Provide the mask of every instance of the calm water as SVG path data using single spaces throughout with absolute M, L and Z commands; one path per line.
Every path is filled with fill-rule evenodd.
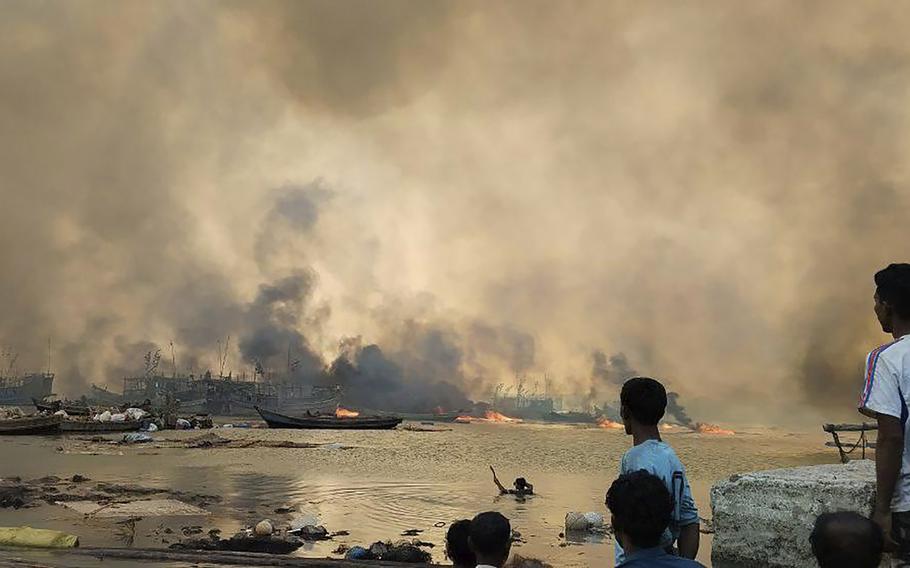
M 456 424 L 441 432 L 382 431 L 366 432 L 263 430 L 217 430 L 219 435 L 232 438 L 261 438 L 330 444 L 316 449 L 157 449 L 149 447 L 102 447 L 103 455 L 88 455 L 62 438 L 0 438 L 0 477 L 70 476 L 79 473 L 100 481 L 131 482 L 223 496 L 223 502 L 206 518 L 146 519 L 137 524 L 135 546 L 163 546 L 160 524 L 176 527 L 195 524 L 222 529 L 225 534 L 267 517 L 279 522 L 291 517 L 274 513 L 275 507 L 294 506 L 298 511 L 315 514 L 330 531 L 348 530 L 350 535 L 299 550 L 300 555 L 326 556 L 341 543 L 368 545 L 376 540 L 397 539 L 406 529 L 423 529 L 420 539 L 436 543 L 434 559 L 444 561 L 443 544 L 446 527 L 434 527 L 490 509 L 503 512 L 528 542 L 517 549 L 522 555 L 539 557 L 559 566 L 612 566 L 612 542 L 567 543 L 559 537 L 568 510 L 604 512 L 604 492 L 617 473 L 620 457 L 631 442 L 622 432 L 586 427 L 525 424 Z M 685 462 L 702 517 L 710 517 L 709 488 L 714 481 L 738 472 L 836 461 L 836 451 L 824 448 L 824 435 L 757 430 L 728 438 L 675 432 L 664 435 Z M 19 511 L 0 510 L 0 526 L 28 524 L 65 530 L 80 535 L 83 545 L 104 546 L 120 545 L 114 535 L 115 521 L 100 519 L 88 521 L 62 507 L 50 506 Z M 523 503 L 497 495 L 487 466 L 494 465 L 504 482 L 520 475 L 528 478 L 541 494 Z M 710 539 L 703 536 L 700 560 L 710 566 Z M 195 437 L 200 432 L 156 432 L 158 438 Z

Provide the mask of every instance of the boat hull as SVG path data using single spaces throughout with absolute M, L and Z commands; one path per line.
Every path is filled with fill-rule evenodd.
M 270 428 L 295 429 L 320 429 L 343 430 L 384 430 L 393 429 L 401 423 L 402 419 L 398 417 L 375 417 L 337 418 L 330 416 L 306 417 L 290 417 L 257 407 L 257 411 Z
M 55 434 L 60 432 L 60 428 L 63 421 L 63 416 L 38 416 L 10 419 L 0 421 L 0 435 L 28 435 Z

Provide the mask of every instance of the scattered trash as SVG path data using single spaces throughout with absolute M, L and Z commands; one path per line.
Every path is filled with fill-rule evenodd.
M 154 422 L 150 422 L 143 428 L 141 429 L 143 430 L 150 433 L 158 431 L 158 427 Z
M 303 527 L 298 531 L 293 532 L 298 536 L 304 540 L 310 541 L 321 540 L 327 540 L 330 538 L 327 530 L 324 526 L 316 526 L 308 525 Z
M 182 418 L 178 418 L 176 422 L 175 428 L 178 430 L 191 429 L 192 427 L 190 421 Z
M 121 443 L 126 444 L 131 444 L 148 443 L 153 441 L 153 438 L 146 433 L 138 432 L 124 434 Z
M 4 420 L 21 418 L 25 416 L 21 409 L 17 407 L 0 407 L 0 419 Z
M 204 516 L 209 514 L 206 510 L 175 499 L 151 499 L 117 503 L 102 503 L 94 501 L 61 501 L 55 503 L 76 511 L 88 517 L 109 518 L 140 516 L 146 517 L 157 516 Z
M 277 514 L 288 514 L 295 511 L 294 507 L 278 507 L 273 511 Z
M 137 408 L 128 408 L 123 412 L 129 420 L 134 421 L 139 421 L 148 416 L 150 414 L 144 410 Z
M 53 413 L 53 415 L 58 416 L 62 416 L 65 418 L 69 417 L 68 413 L 65 411 L 61 409 Z
M 285 533 L 275 533 L 265 536 L 258 536 L 249 530 L 237 532 L 231 539 L 221 539 L 216 533 L 210 532 L 208 537 L 186 539 L 170 545 L 171 549 L 247 552 L 253 552 L 277 554 L 289 554 L 304 545 L 302 540 L 292 535 Z
M 304 514 L 293 519 L 290 523 L 290 530 L 293 532 L 298 531 L 307 526 L 315 526 L 319 525 L 319 520 L 317 516 L 310 514 Z
M 90 481 L 90 479 L 86 477 L 79 474 L 76 474 L 72 476 L 71 481 L 75 483 L 79 483 L 83 482 Z
M 565 530 L 571 532 L 599 532 L 604 530 L 604 517 L 599 513 L 595 512 L 581 513 L 572 511 L 566 514 L 565 521 Z
M 349 531 L 343 530 L 335 532 L 334 532 L 330 534 L 330 538 L 333 538 L 341 536 L 348 536 L 350 535 Z
M 72 548 L 79 546 L 79 537 L 58 531 L 43 529 L 37 529 L 24 526 L 20 527 L 0 527 L 0 546 L 28 547 L 41 548 Z
M 268 520 L 261 520 L 254 528 L 254 534 L 258 536 L 270 536 L 274 531 L 273 524 Z
M 189 537 L 198 534 L 202 534 L 203 530 L 201 526 L 196 525 L 194 526 L 186 526 L 181 528 L 182 535 Z
M 423 530 L 419 529 L 409 529 L 402 532 L 400 536 L 417 536 L 423 532 Z
M 374 558 L 370 551 L 360 546 L 354 546 L 349 549 L 345 554 L 345 559 L 350 560 L 369 560 Z
M 95 416 L 94 415 L 93 420 L 100 422 L 110 422 L 112 415 L 110 411 L 105 411 Z
M 432 557 L 429 553 L 421 549 L 421 547 L 433 547 L 431 543 L 416 541 L 402 541 L 395 543 L 388 541 L 374 543 L 367 549 L 360 546 L 351 547 L 345 554 L 345 560 L 378 560 L 407 563 L 420 563 L 425 564 L 430 562 Z

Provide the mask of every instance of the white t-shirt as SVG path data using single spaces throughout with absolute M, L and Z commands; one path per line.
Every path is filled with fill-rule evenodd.
M 901 469 L 892 501 L 892 512 L 910 512 L 910 429 L 908 405 L 910 405 L 910 333 L 893 342 L 881 346 L 870 352 L 866 359 L 864 388 L 859 402 L 859 408 L 894 417 L 899 418 L 904 429 L 904 449 Z

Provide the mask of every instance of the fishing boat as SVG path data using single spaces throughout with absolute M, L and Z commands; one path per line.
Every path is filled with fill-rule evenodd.
M 5 377 L 0 374 L 0 405 L 27 405 L 32 398 L 42 399 L 51 395 L 55 375 L 51 373 L 30 373 L 23 376 L 13 377 Z
M 110 422 L 101 422 L 89 420 L 73 420 L 65 419 L 60 425 L 60 431 L 66 433 L 96 433 L 100 434 L 107 433 L 137 431 L 140 427 L 140 423 L 136 421 Z
M 296 417 L 288 416 L 264 409 L 257 406 L 255 409 L 270 428 L 313 429 L 334 429 L 357 430 L 392 429 L 402 422 L 402 418 L 396 416 L 340 417 L 333 415 L 319 415 Z
M 62 410 L 69 415 L 80 416 L 89 416 L 91 413 L 91 408 L 82 403 L 66 401 L 43 401 L 33 398 L 32 401 L 34 405 L 39 412 L 44 412 L 52 414 L 60 410 Z
M 29 416 L 25 417 L 0 420 L 0 435 L 27 435 L 50 434 L 59 433 L 63 420 L 62 416 L 50 415 L 52 416 Z

